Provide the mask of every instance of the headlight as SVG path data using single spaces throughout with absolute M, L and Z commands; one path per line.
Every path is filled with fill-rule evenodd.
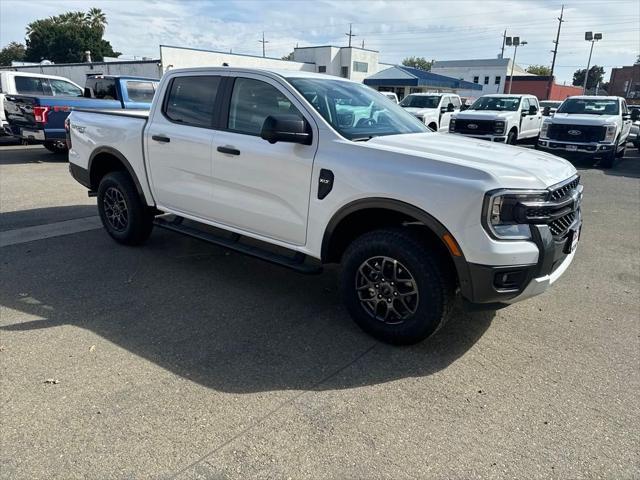
M 528 222 L 522 218 L 520 203 L 525 202 L 528 204 L 540 202 L 545 202 L 548 192 L 544 190 L 499 190 L 487 193 L 483 206 L 482 221 L 483 225 L 490 235 L 496 239 L 511 240 L 522 240 L 531 238 L 531 233 Z
M 455 119 L 451 119 L 449 125 L 449 132 L 455 132 L 455 125 L 456 121 Z
M 505 121 L 498 121 L 494 122 L 494 129 L 495 133 L 500 134 L 504 133 L 505 127 Z
M 615 139 L 616 133 L 617 128 L 616 125 L 606 125 L 606 132 L 604 140 L 604 142 L 611 143 L 613 143 Z
M 544 122 L 541 127 L 540 134 L 540 138 L 544 138 L 544 139 L 548 138 L 548 136 L 549 122 Z

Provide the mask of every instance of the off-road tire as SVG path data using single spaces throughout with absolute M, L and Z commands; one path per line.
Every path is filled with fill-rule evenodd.
M 508 134 L 505 143 L 511 145 L 516 145 L 518 141 L 518 136 L 516 131 L 515 130 L 511 130 Z
M 127 172 L 117 171 L 105 175 L 100 182 L 97 195 L 98 210 L 104 227 L 109 235 L 117 242 L 127 245 L 139 245 L 144 243 L 150 235 L 153 228 L 153 211 L 145 205 L 137 191 L 134 183 Z M 117 211 L 121 212 L 126 209 L 126 221 L 115 221 L 112 207 L 114 196 L 118 199 L 119 206 Z
M 455 294 L 455 274 L 440 253 L 434 251 L 417 235 L 403 228 L 393 228 L 373 231 L 360 236 L 349 245 L 342 258 L 340 282 L 340 290 L 345 305 L 355 322 L 367 333 L 384 342 L 392 344 L 413 344 L 421 341 L 433 334 L 444 324 L 451 309 Z M 386 257 L 397 261 L 395 265 L 402 265 L 414 280 L 418 294 L 417 306 L 414 313 L 400 322 L 387 322 L 375 317 L 360 298 L 357 288 L 358 277 L 362 264 L 375 257 Z M 394 303 L 392 291 L 390 297 Z
M 58 146 L 55 142 L 45 142 L 43 145 L 46 149 L 55 154 L 60 154 L 60 155 L 69 153 L 68 152 L 68 148 L 66 147 L 67 146 L 63 147 Z

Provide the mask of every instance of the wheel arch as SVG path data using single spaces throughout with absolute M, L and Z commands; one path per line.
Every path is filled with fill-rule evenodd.
M 454 268 L 463 294 L 471 286 L 467 262 L 458 244 L 459 256 L 452 254 L 443 237 L 447 234 L 453 237 L 443 224 L 430 214 L 419 208 L 402 201 L 386 198 L 369 198 L 354 201 L 340 208 L 333 216 L 327 225 L 323 237 L 321 251 L 321 259 L 323 263 L 337 263 L 348 244 L 362 234 L 375 229 L 391 226 L 404 225 L 418 229 L 433 245 L 446 253 Z
M 130 163 L 123 154 L 116 149 L 108 146 L 95 148 L 90 157 L 88 163 L 88 167 L 91 191 L 97 191 L 100 180 L 107 174 L 114 171 L 126 171 L 132 179 L 135 185 L 137 193 L 141 196 L 143 203 L 147 204 L 144 192 L 135 172 Z

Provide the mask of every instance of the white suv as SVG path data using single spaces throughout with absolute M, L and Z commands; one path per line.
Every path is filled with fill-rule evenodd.
M 532 95 L 496 94 L 482 96 L 467 109 L 454 115 L 449 125 L 449 133 L 455 133 L 502 143 L 514 144 L 527 139 L 538 139 L 542 120 L 542 115 L 537 98 Z
M 435 131 L 447 131 L 449 128 L 449 122 L 455 112 L 459 112 L 462 104 L 460 97 L 458 95 L 446 93 L 414 93 L 405 97 L 399 104 L 402 107 L 407 111 L 419 119 L 430 128 Z

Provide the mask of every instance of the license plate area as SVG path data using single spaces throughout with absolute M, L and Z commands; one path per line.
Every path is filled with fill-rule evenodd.
M 575 251 L 578 245 L 580 237 L 581 230 L 581 226 L 579 226 L 569 231 L 565 245 L 564 251 L 567 255 Z
M 566 145 L 566 150 L 568 151 L 572 151 L 574 152 L 578 150 L 578 146 L 574 145 Z

